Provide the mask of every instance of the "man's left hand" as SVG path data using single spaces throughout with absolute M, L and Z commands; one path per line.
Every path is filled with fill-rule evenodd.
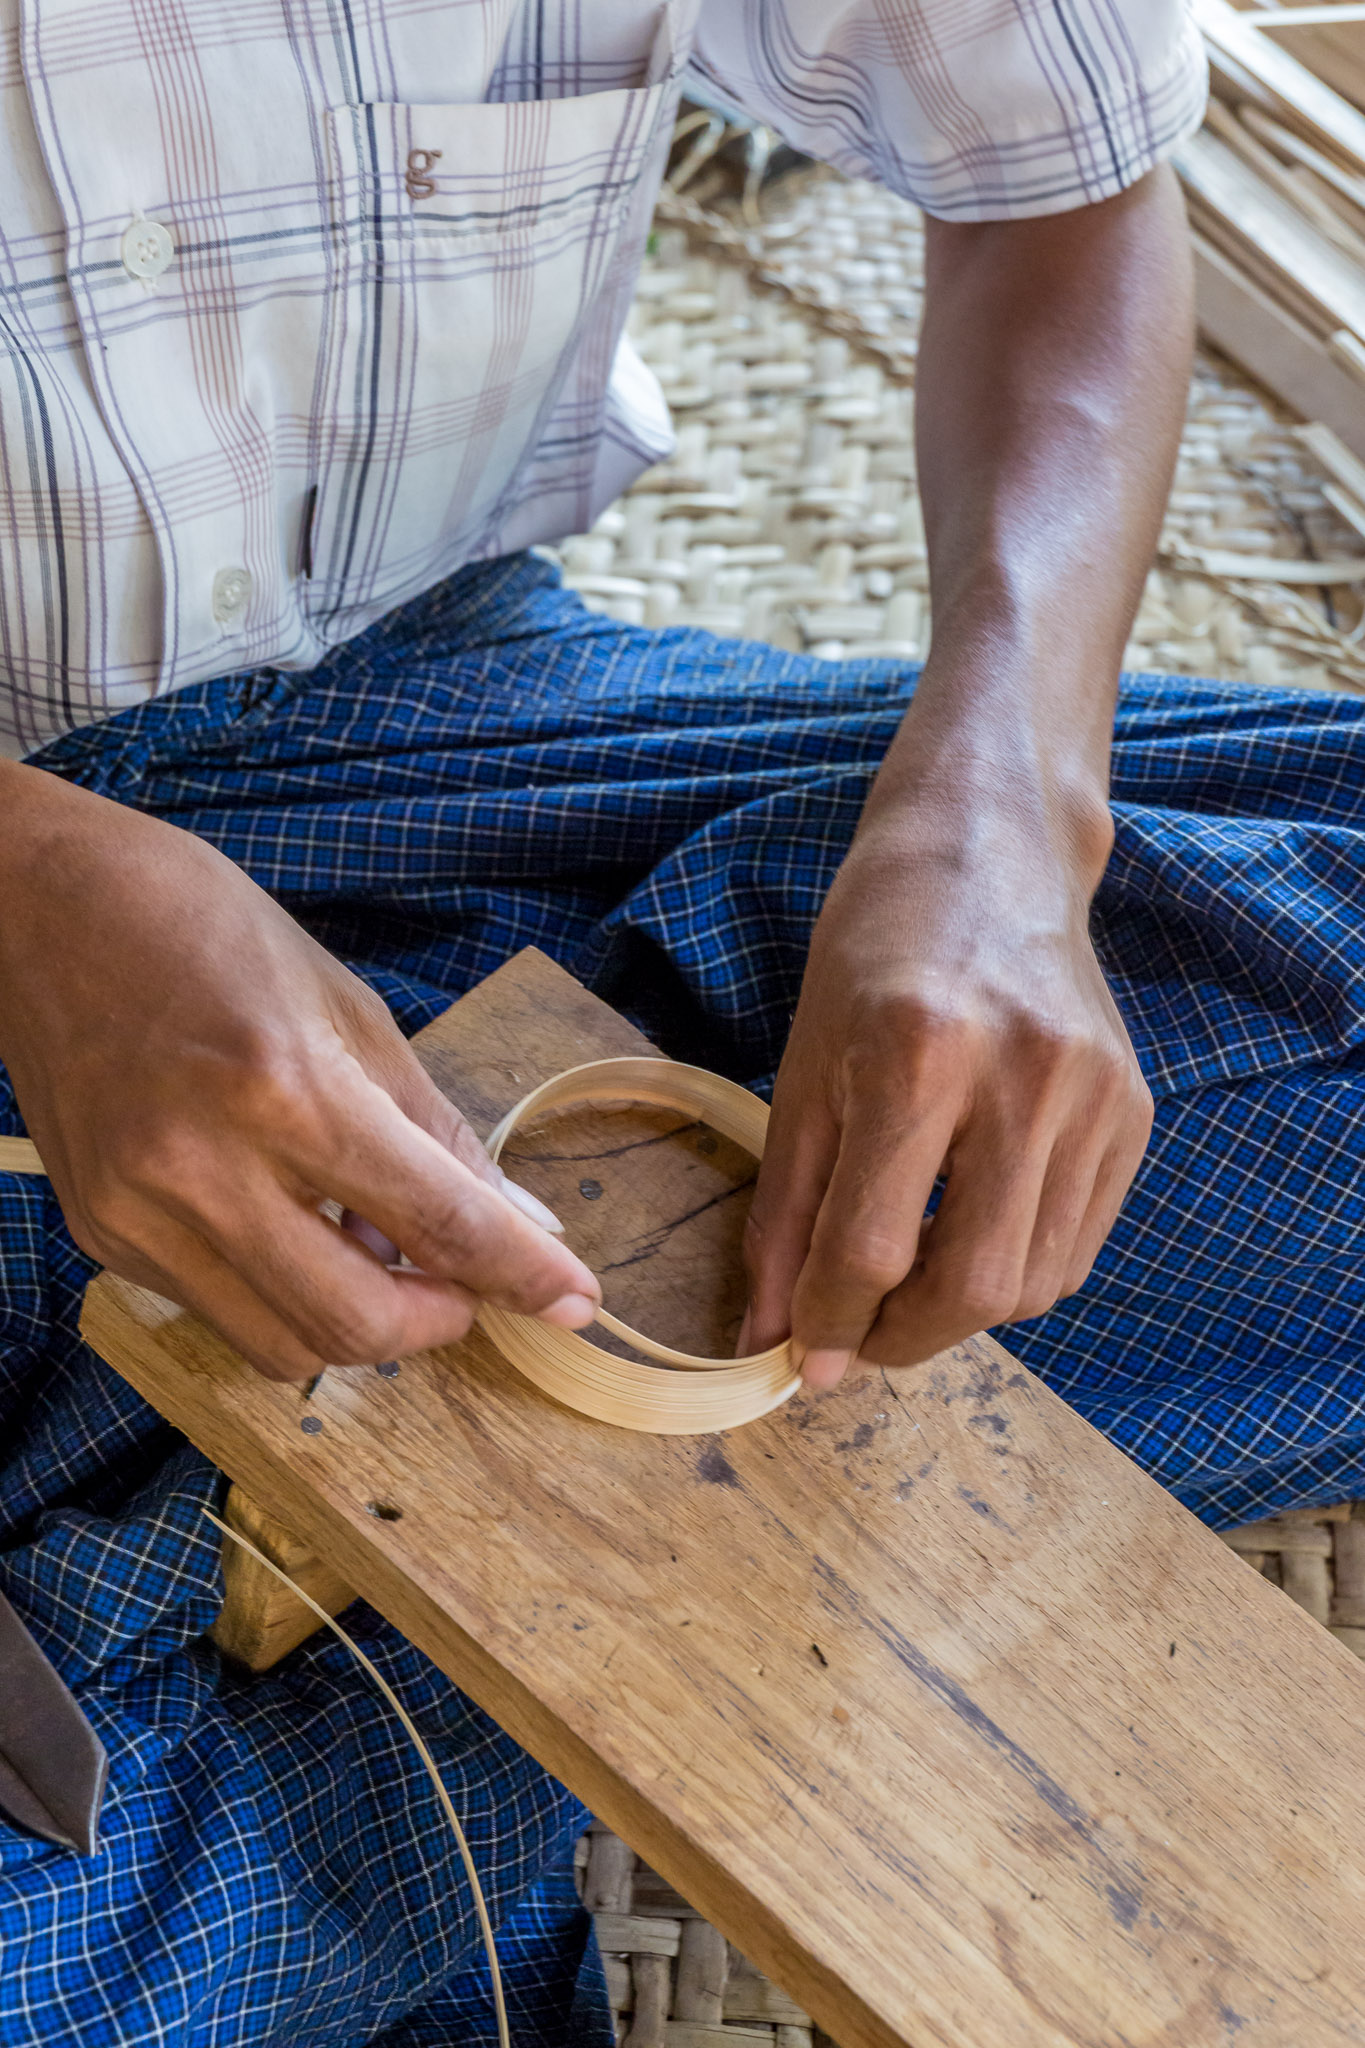
M 852 1362 L 910 1365 L 990 1325 L 1038 1315 L 1081 1285 L 1113 1223 L 1149 1136 L 1153 1104 L 1088 936 L 1088 903 L 1100 868 L 1011 795 L 1002 775 L 999 789 L 945 798 L 930 784 L 917 803 L 865 819 L 817 924 L 794 1025 L 776 1085 L 770 1134 L 745 1240 L 752 1287 L 741 1352 L 792 1336 L 808 1386 L 833 1386 Z M 925 1210 L 939 1175 L 947 1181 L 932 1221 Z

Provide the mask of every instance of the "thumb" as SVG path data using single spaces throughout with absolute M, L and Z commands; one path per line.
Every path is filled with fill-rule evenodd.
M 355 1048 L 356 1058 L 374 1082 L 385 1090 L 401 1111 L 521 1213 L 542 1228 L 562 1237 L 565 1226 L 552 1210 L 515 1182 L 495 1163 L 464 1116 L 434 1083 L 386 1011 L 379 1031 L 367 1033 L 362 1046 Z M 343 1211 L 342 1225 L 387 1264 L 397 1260 L 397 1248 L 376 1227 L 352 1210 Z

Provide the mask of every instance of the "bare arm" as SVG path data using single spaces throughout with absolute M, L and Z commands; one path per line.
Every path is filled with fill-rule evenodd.
M 1151 1102 L 1088 938 L 1088 907 L 1109 853 L 1108 756 L 1119 663 L 1153 550 L 1177 448 L 1192 350 L 1191 278 L 1181 200 L 1172 173 L 1162 168 L 1113 201 L 1044 220 L 980 225 L 929 223 L 927 300 L 917 388 L 919 467 L 929 546 L 934 635 L 922 678 L 815 930 L 802 994 L 776 1089 L 772 1133 L 751 1216 L 749 1345 L 793 1333 L 811 1384 L 832 1385 L 854 1356 L 910 1364 L 987 1325 L 1040 1313 L 1081 1284 L 1113 1222 L 1150 1133 Z M 940 1172 L 948 1181 L 934 1222 L 924 1225 L 924 1207 Z

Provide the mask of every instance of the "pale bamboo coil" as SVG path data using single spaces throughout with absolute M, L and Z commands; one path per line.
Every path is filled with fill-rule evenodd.
M 614 1426 L 661 1434 L 700 1434 L 731 1428 L 765 1415 L 786 1400 L 800 1383 L 787 1342 L 738 1360 L 716 1360 L 683 1353 L 633 1330 L 603 1308 L 597 1323 L 658 1364 L 645 1365 L 604 1352 L 582 1335 L 485 1305 L 478 1319 L 500 1352 L 530 1380 L 562 1404 Z M 759 1158 L 763 1153 L 769 1112 L 766 1104 L 738 1085 L 699 1068 L 650 1057 L 635 1056 L 591 1062 L 565 1072 L 531 1092 L 504 1117 L 487 1140 L 490 1156 L 497 1161 L 511 1133 L 536 1113 L 591 1103 L 646 1103 L 676 1110 L 707 1123 Z

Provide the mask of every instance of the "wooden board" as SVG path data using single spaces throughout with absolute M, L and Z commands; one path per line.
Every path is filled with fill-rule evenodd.
M 1365 107 L 1365 22 L 1357 18 L 1345 26 L 1333 25 L 1323 10 L 1315 8 L 1301 10 L 1312 17 L 1307 23 L 1296 23 L 1288 9 L 1274 22 L 1257 23 L 1261 33 L 1272 33 L 1278 45 L 1327 85 L 1358 107 Z
M 477 1341 L 403 1363 L 398 1377 L 333 1370 L 311 1396 L 258 1379 L 194 1318 L 106 1275 L 89 1290 L 85 1334 L 141 1391 L 445 1668 L 847 2048 L 1321 2048 L 1365 2039 L 1365 1674 L 1354 1659 L 993 1343 L 981 1338 L 910 1374 L 875 1373 L 720 1439 L 653 1438 L 616 1431 L 554 1407 Z M 520 1176 L 558 1206 L 606 1279 L 608 1302 L 647 1328 L 699 1349 L 735 1321 L 740 1292 L 732 1255 L 744 1199 L 727 1191 L 735 1166 L 698 1131 L 598 1115 L 528 1134 Z M 554 1069 L 639 1045 L 632 1030 L 540 958 L 523 954 L 421 1037 L 423 1059 L 481 1127 Z
M 222 1545 L 224 1604 L 209 1634 L 223 1655 L 255 1672 L 269 1669 L 324 1625 L 314 1611 L 254 1556 L 225 1535 Z M 283 1572 L 328 1614 L 337 1615 L 356 1598 L 354 1591 L 289 1529 L 259 1508 L 238 1486 L 230 1487 L 222 1518 Z
M 1326 423 L 1352 451 L 1365 459 L 1365 385 L 1333 358 L 1329 345 L 1305 328 L 1247 277 L 1240 267 L 1198 234 L 1194 238 L 1197 313 L 1201 333 L 1250 374 L 1261 381 L 1308 420 Z
M 1327 331 L 1343 326 L 1365 336 L 1365 279 L 1352 261 L 1327 241 L 1289 200 L 1266 184 L 1230 147 L 1206 130 L 1180 144 L 1173 159 L 1187 191 L 1246 244 L 1250 253 L 1277 271 L 1318 310 L 1322 328 Z
M 1284 121 L 1352 167 L 1365 168 L 1365 115 L 1298 62 L 1274 39 L 1246 23 L 1226 0 L 1193 0 L 1193 12 L 1208 49 L 1216 85 L 1222 71 L 1235 98 L 1249 90 Z

